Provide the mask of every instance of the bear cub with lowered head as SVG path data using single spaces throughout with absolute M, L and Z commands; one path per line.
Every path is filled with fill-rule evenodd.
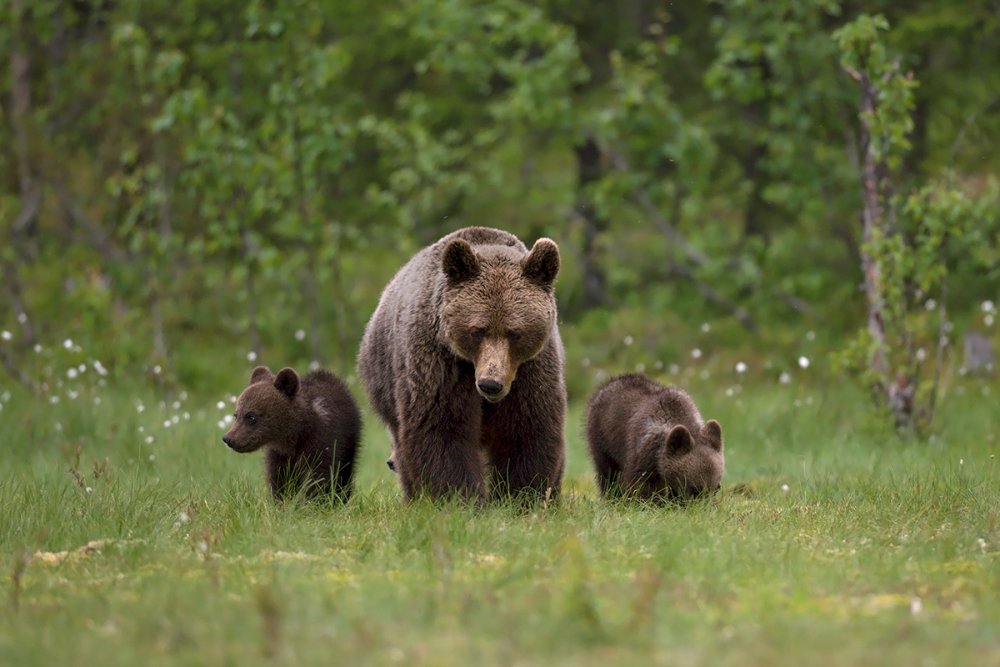
M 563 431 L 566 407 L 563 348 L 559 337 L 553 283 L 559 269 L 559 247 L 550 239 L 539 239 L 530 250 L 513 235 L 496 229 L 472 227 L 455 231 L 416 254 L 388 284 L 366 328 L 359 355 L 358 370 L 373 407 L 389 428 L 394 452 L 387 463 L 398 472 L 405 498 L 458 496 L 483 502 L 489 494 L 543 496 L 558 493 L 564 464 Z
M 721 428 L 716 420 L 704 421 L 690 396 L 680 389 L 661 385 L 642 375 L 625 375 L 606 382 L 589 401 L 587 417 L 587 436 L 590 452 L 596 468 L 598 485 L 603 496 L 624 495 L 638 499 L 656 500 L 689 498 L 719 489 L 724 470 L 724 455 Z
M 345 502 L 352 492 L 353 470 L 360 439 L 361 419 L 357 405 L 344 383 L 330 372 L 323 370 L 312 371 L 300 379 L 292 368 L 284 368 L 275 376 L 267 367 L 259 366 L 252 373 L 249 385 L 237 400 L 234 425 L 223 437 L 223 442 L 236 452 L 247 453 L 264 448 L 266 473 L 272 494 L 277 499 L 288 497 L 304 487 L 307 497 L 314 498 L 331 492 Z

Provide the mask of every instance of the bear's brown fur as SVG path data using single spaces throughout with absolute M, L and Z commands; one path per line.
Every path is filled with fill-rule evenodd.
M 644 499 L 687 498 L 718 489 L 724 472 L 724 455 L 721 427 L 714 419 L 705 423 L 690 396 L 680 389 L 661 385 L 642 375 L 625 375 L 606 382 L 589 400 L 587 419 L 587 435 L 590 452 L 596 468 L 598 485 L 603 496 L 623 495 Z
M 514 235 L 495 229 L 472 227 L 454 232 L 416 254 L 388 284 L 364 334 L 357 367 L 374 409 L 389 427 L 393 445 L 389 464 L 398 472 L 405 497 L 454 495 L 484 501 L 490 486 L 496 495 L 542 495 L 558 493 L 564 464 L 563 430 L 566 407 L 563 348 L 558 332 L 553 283 L 559 268 L 559 248 L 550 239 L 539 239 L 530 251 Z
M 315 497 L 332 492 L 345 501 L 351 496 L 354 464 L 360 442 L 361 420 L 357 404 L 342 381 L 330 372 L 323 370 L 312 371 L 300 379 L 292 368 L 283 368 L 275 377 L 267 367 L 259 366 L 252 373 L 249 384 L 237 401 L 234 425 L 223 437 L 224 443 L 236 452 L 247 453 L 264 448 L 266 474 L 274 498 L 285 498 L 304 486 L 307 497 Z

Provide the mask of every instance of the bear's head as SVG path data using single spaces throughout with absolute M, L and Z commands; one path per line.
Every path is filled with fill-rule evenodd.
M 236 452 L 247 453 L 269 446 L 284 450 L 293 447 L 301 426 L 301 418 L 295 404 L 295 399 L 299 389 L 299 377 L 292 368 L 283 368 L 275 377 L 267 367 L 259 366 L 252 371 L 249 385 L 237 400 L 234 424 L 223 437 L 223 442 Z
M 481 246 L 475 248 L 462 238 L 454 238 L 445 246 L 442 257 L 442 269 L 446 279 L 442 308 L 441 331 L 444 342 L 457 356 L 474 364 L 476 389 L 489 402 L 499 402 L 509 393 L 519 365 L 535 357 L 551 337 L 556 323 L 556 305 L 553 286 L 560 264 L 559 249 L 552 240 L 540 238 L 526 255 L 509 246 Z
M 659 443 L 658 462 L 659 472 L 668 487 L 670 496 L 683 499 L 695 497 L 707 492 L 714 492 L 719 489 L 724 471 L 724 452 L 721 428 L 718 422 L 713 419 L 707 421 L 697 434 L 692 434 L 684 425 L 677 425 L 658 434 Z

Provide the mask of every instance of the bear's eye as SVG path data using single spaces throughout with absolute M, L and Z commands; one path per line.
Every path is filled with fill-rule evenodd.
M 480 327 L 476 327 L 471 330 L 469 334 L 471 339 L 475 342 L 481 342 L 485 337 L 486 332 L 485 328 Z
M 252 426 L 256 424 L 258 418 L 256 414 L 252 412 L 248 412 L 245 417 L 248 424 Z
M 508 339 L 513 343 L 519 343 L 523 337 L 523 333 L 518 330 L 508 330 L 507 335 Z

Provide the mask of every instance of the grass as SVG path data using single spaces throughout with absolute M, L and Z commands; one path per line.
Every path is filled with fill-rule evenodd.
M 763 382 L 729 397 L 706 380 L 691 387 L 705 414 L 722 421 L 728 450 L 723 494 L 679 509 L 605 503 L 597 497 L 582 435 L 582 403 L 574 402 L 568 422 L 569 458 L 562 502 L 526 513 L 505 505 L 479 510 L 460 505 L 401 504 L 395 478 L 384 466 L 388 438 L 369 414 L 357 496 L 346 506 L 271 502 L 262 479 L 260 456 L 234 454 L 221 445 L 218 401 L 159 400 L 138 390 L 85 388 L 58 403 L 15 393 L 0 410 L 3 474 L 0 478 L 0 665 L 265 664 L 541 664 L 1000 665 L 1000 478 L 996 462 L 995 401 L 973 382 L 949 393 L 942 407 L 940 431 L 930 444 L 886 435 L 869 425 L 864 397 L 833 379 L 814 387 Z

